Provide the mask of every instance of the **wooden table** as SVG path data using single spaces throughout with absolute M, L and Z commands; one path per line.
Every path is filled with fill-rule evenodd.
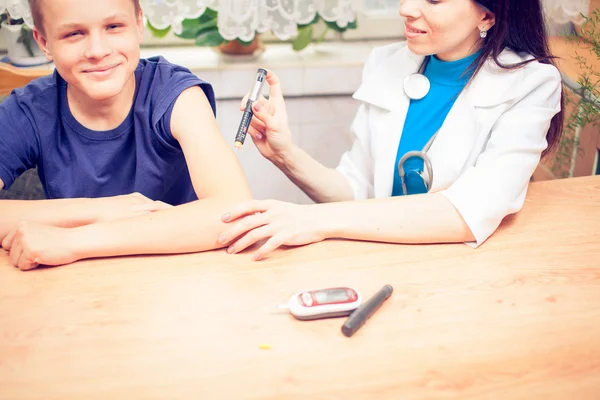
M 406 246 L 345 241 L 331 241 L 277 253 L 268 260 L 252 263 L 250 253 L 232 256 L 220 251 L 178 256 L 135 257 L 89 260 L 58 268 L 22 272 L 10 266 L 6 254 L 0 254 L 0 398 L 7 399 L 366 399 L 370 400 L 432 398 L 489 399 L 600 399 L 600 177 L 532 183 L 524 211 L 506 220 L 495 235 L 476 251 L 463 244 Z M 387 283 L 394 285 L 394 296 L 350 339 L 340 333 L 343 318 L 301 323 L 276 307 L 297 290 L 343 285 L 355 287 L 367 298 Z

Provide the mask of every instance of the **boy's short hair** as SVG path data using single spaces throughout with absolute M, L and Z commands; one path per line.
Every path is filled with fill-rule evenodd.
M 44 0 L 28 0 L 29 2 L 34 24 L 37 29 L 43 32 L 43 18 L 41 6 Z M 132 0 L 135 8 L 136 16 L 141 11 L 140 0 Z

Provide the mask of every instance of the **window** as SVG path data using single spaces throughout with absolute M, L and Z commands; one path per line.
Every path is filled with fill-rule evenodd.
M 330 30 L 326 36 L 326 41 L 333 41 L 337 40 L 346 41 L 379 40 L 400 40 L 404 38 L 404 24 L 402 19 L 399 15 L 399 0 L 364 0 L 366 7 L 357 13 L 357 18 L 358 28 L 354 30 L 348 30 L 342 35 Z M 164 46 L 193 44 L 193 40 L 186 40 L 179 38 L 171 32 L 162 38 L 155 37 L 146 29 L 144 43 L 145 46 Z M 270 32 L 265 32 L 262 36 L 263 41 L 267 43 L 280 41 L 277 37 Z M 316 36 L 325 29 L 325 25 L 321 23 L 315 27 Z

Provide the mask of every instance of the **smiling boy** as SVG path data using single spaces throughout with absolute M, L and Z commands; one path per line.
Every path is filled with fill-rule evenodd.
M 84 258 L 136 254 L 176 253 L 208 250 L 220 247 L 216 240 L 223 227 L 220 216 L 229 205 L 251 197 L 242 169 L 220 133 L 215 120 L 215 100 L 211 86 L 184 68 L 171 64 L 163 58 L 139 59 L 143 32 L 143 19 L 138 0 L 30 0 L 35 26 L 34 37 L 56 69 L 53 75 L 39 79 L 14 92 L 0 106 L 0 189 L 9 187 L 22 172 L 36 165 L 48 200 L 36 201 L 0 200 L 0 240 L 15 266 L 25 270 L 41 265 L 60 265 Z

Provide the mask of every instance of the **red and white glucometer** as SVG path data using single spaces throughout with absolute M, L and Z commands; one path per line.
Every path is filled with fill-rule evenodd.
M 362 300 L 360 294 L 354 289 L 347 287 L 336 287 L 309 291 L 303 291 L 295 294 L 290 298 L 286 307 L 295 318 L 302 320 L 308 320 L 348 316 L 357 308 L 361 305 Z

